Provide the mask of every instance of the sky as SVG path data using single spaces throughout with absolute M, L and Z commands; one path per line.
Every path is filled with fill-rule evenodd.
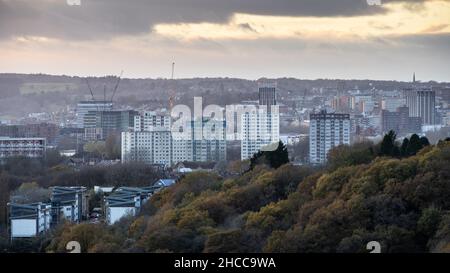
M 450 0 L 31 0 L 0 0 L 0 73 L 42 73 L 46 74 L 88 76 L 119 75 L 122 69 L 126 78 L 171 78 L 172 63 L 175 62 L 175 78 L 212 77 L 229 77 L 249 79 L 291 77 L 303 79 L 364 79 L 409 81 L 415 71 L 418 80 L 450 81 Z

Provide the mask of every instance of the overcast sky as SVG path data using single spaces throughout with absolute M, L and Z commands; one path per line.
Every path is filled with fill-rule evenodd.
M 367 0 L 82 0 L 80 5 L 68 5 L 66 0 L 0 0 L 0 72 L 15 73 L 41 73 L 75 75 L 112 75 L 124 70 L 124 77 L 143 78 L 170 77 L 172 62 L 176 62 L 175 78 L 206 77 L 235 77 L 253 79 L 264 77 L 293 77 L 305 79 L 327 78 L 362 79 L 410 80 L 414 71 L 420 80 L 450 81 L 450 0 L 381 0 L 382 5 L 369 5 Z M 81 0 L 69 0 L 76 3 Z

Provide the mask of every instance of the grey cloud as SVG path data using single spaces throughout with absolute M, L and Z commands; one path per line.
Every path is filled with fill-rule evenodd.
M 120 35 L 136 35 L 149 32 L 156 23 L 225 22 L 234 14 L 239 12 L 262 15 L 302 16 L 352 16 L 364 14 L 374 14 L 384 12 L 383 6 L 369 6 L 366 0 L 82 0 L 82 6 L 68 6 L 65 0 L 0 0 L 0 40 L 15 35 L 26 35 L 43 36 L 77 40 L 104 39 Z M 421 2 L 427 0 L 409 0 L 406 2 Z M 383 2 L 402 1 L 406 0 L 386 0 Z

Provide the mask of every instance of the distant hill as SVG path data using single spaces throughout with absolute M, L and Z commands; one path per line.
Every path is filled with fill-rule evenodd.
M 151 107 L 167 107 L 169 94 L 175 94 L 175 103 L 192 103 L 194 96 L 204 96 L 204 104 L 217 104 L 221 105 L 237 103 L 243 100 L 252 100 L 257 99 L 257 82 L 243 79 L 223 78 L 195 78 L 191 79 L 122 79 L 115 100 L 121 106 L 139 107 L 147 105 Z M 92 99 L 85 77 L 57 76 L 38 74 L 0 74 L 0 116 L 22 117 L 31 112 L 60 111 L 68 106 L 74 107 L 78 100 Z M 320 91 L 325 94 L 334 90 L 342 81 L 346 89 L 372 90 L 372 88 L 386 90 L 400 90 L 411 85 L 407 82 L 362 80 L 347 80 L 327 79 L 305 80 L 290 78 L 269 79 L 277 82 L 280 98 L 288 99 L 294 95 L 303 95 L 306 89 L 308 96 Z M 110 99 L 117 80 L 117 76 L 106 76 L 102 77 L 88 78 L 96 99 L 104 99 L 106 93 L 106 99 Z M 435 87 L 447 86 L 447 83 L 428 82 Z

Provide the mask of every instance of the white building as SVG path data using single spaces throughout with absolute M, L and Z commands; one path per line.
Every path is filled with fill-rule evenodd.
M 115 190 L 112 194 L 104 198 L 105 206 L 105 212 L 106 222 L 110 225 L 114 224 L 121 219 L 127 216 L 136 216 L 139 212 L 143 204 L 145 204 L 154 193 L 165 186 L 163 185 L 155 185 L 157 186 L 145 187 L 141 188 L 129 187 L 121 187 Z
M 270 114 L 265 107 L 260 107 L 248 112 L 243 113 L 241 117 L 241 159 L 245 160 L 250 158 L 265 146 L 279 142 L 280 138 L 280 120 L 278 106 L 274 104 L 271 108 Z
M 349 114 L 344 114 L 328 113 L 324 110 L 319 113 L 310 115 L 310 163 L 315 164 L 321 164 L 326 162 L 329 150 L 337 146 L 344 144 L 350 145 L 350 118 Z
M 122 156 L 122 162 L 126 162 L 137 161 L 149 164 L 160 164 L 168 166 L 172 165 L 172 139 L 170 130 L 171 128 L 171 120 L 170 116 L 163 114 L 159 114 L 155 112 L 144 112 L 143 115 L 135 116 L 134 125 L 134 131 L 122 132 L 121 146 Z
M 196 120 L 191 122 L 191 128 L 193 133 L 192 138 L 193 148 L 192 146 L 193 162 L 215 162 L 226 161 L 226 122 L 222 120 L 218 120 L 206 118 L 201 119 L 203 120 Z
M 25 204 L 14 204 L 8 203 L 9 210 L 10 230 L 11 239 L 22 238 L 29 238 L 34 237 L 50 229 L 51 219 L 51 205 L 43 203 Z
M 10 157 L 23 156 L 31 158 L 35 158 L 44 157 L 46 150 L 46 138 L 18 138 L 0 137 L 0 160 L 5 159 Z
M 186 132 L 175 137 L 171 131 L 171 121 L 169 116 L 158 115 L 153 112 L 148 112 L 143 115 L 135 118 L 135 126 L 134 131 L 127 132 L 123 132 L 121 145 L 122 155 L 122 162 L 140 161 L 149 164 L 162 164 L 168 166 L 174 165 L 179 162 L 190 161 L 202 162 L 215 161 L 226 161 L 226 127 L 224 121 L 205 120 L 202 122 L 188 122 L 185 127 Z
M 52 206 L 52 222 L 55 224 L 59 223 L 62 218 L 70 222 L 79 223 L 88 217 L 88 200 L 87 189 L 84 187 L 63 187 L 57 186 L 52 188 L 51 202 Z
M 143 115 L 135 116 L 134 125 L 134 131 L 150 131 L 161 130 L 165 129 L 166 130 L 170 130 L 171 128 L 171 117 L 168 115 L 164 113 L 150 112 L 144 112 Z
M 122 132 L 121 148 L 122 152 L 122 162 L 130 162 L 134 161 L 143 162 L 149 164 L 162 164 L 168 166 L 172 165 L 172 144 L 170 131 L 149 131 L 127 132 Z

